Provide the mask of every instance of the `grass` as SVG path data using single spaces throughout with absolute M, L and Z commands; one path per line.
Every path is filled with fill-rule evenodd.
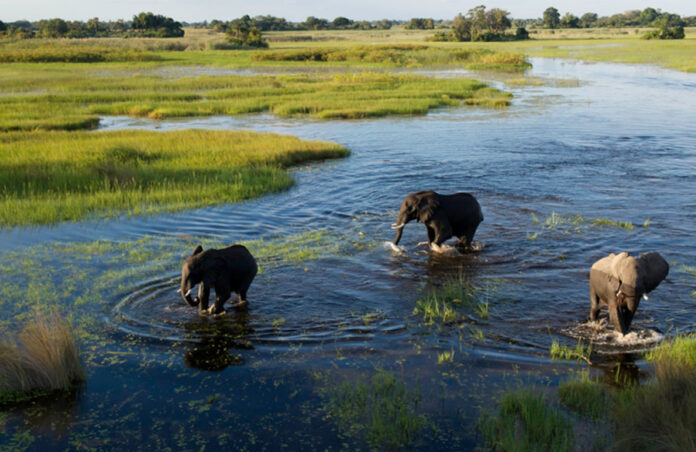
M 454 350 L 449 350 L 451 351 L 446 351 L 442 353 L 438 353 L 438 358 L 437 363 L 440 365 L 454 362 L 454 357 L 455 353 Z
M 496 450 L 509 452 L 518 451 L 569 451 L 573 449 L 574 439 L 572 427 L 569 421 L 561 414 L 559 410 L 551 406 L 544 395 L 531 389 L 527 389 L 505 394 L 502 398 L 497 415 L 485 414 L 479 421 L 479 429 L 483 434 L 486 446 Z
M 588 372 L 583 372 L 580 378 L 567 381 L 561 384 L 558 389 L 561 404 L 574 412 L 598 422 L 607 417 L 611 400 L 611 395 L 605 385 L 597 381 L 590 379 Z
M 430 425 L 428 418 L 419 412 L 420 394 L 416 391 L 409 390 L 403 381 L 384 371 L 378 371 L 368 383 L 361 381 L 344 383 L 327 391 L 328 399 L 326 409 L 328 417 L 336 422 L 343 436 L 366 439 L 372 448 L 383 450 L 398 450 L 410 447 L 424 429 Z
M 487 318 L 489 314 L 489 307 L 488 300 L 481 299 L 483 289 L 475 287 L 460 275 L 446 281 L 438 287 L 430 290 L 417 301 L 413 311 L 413 315 L 421 315 L 424 321 L 429 324 L 440 323 L 444 324 L 453 323 L 463 319 L 468 315 L 476 314 L 480 318 Z
M 122 131 L 105 133 L 83 132 L 51 132 L 13 133 L 0 136 L 4 162 L 0 170 L 0 227 L 75 221 L 91 217 L 107 217 L 123 214 L 138 214 L 180 210 L 247 199 L 287 188 L 294 182 L 284 168 L 304 162 L 347 156 L 348 150 L 334 143 L 302 141 L 294 137 L 246 132 L 186 130 L 173 132 Z
M 664 451 L 669 450 L 696 450 L 696 338 L 692 336 L 684 336 L 664 344 L 648 355 L 648 359 L 655 363 L 655 376 L 651 384 L 622 391 L 618 397 L 612 414 L 615 425 L 617 450 L 628 450 Z
M 154 75 L 122 75 L 105 67 L 106 74 L 95 74 L 94 69 L 102 65 L 96 64 L 87 69 L 70 70 L 64 64 L 52 69 L 41 65 L 3 65 L 0 69 L 0 116 L 0 131 L 92 128 L 97 125 L 99 116 L 125 115 L 155 119 L 225 115 L 229 116 L 265 112 L 288 117 L 311 117 L 319 119 L 352 119 L 401 115 L 422 115 L 435 108 L 468 105 L 498 108 L 510 105 L 511 95 L 470 79 L 440 79 L 420 75 L 365 72 L 342 74 L 313 73 L 309 74 L 249 76 L 233 75 L 205 75 L 176 78 Z
M 0 403 L 17 402 L 25 399 L 59 390 L 68 390 L 85 379 L 85 373 L 80 360 L 79 351 L 76 345 L 70 322 L 62 318 L 56 309 L 44 314 L 38 312 L 20 334 L 17 342 L 11 339 L 14 335 L 8 331 L 3 331 L 3 338 L 0 344 Z
M 550 350 L 550 355 L 553 360 L 582 360 L 591 365 L 590 357 L 592 352 L 591 345 L 585 346 L 580 339 L 574 349 L 567 346 L 560 344 L 557 340 L 553 340 Z

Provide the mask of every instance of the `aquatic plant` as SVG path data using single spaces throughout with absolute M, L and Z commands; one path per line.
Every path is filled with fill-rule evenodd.
M 592 350 L 591 343 L 585 346 L 581 339 L 573 349 L 564 344 L 560 344 L 557 340 L 553 340 L 550 350 L 550 355 L 553 360 L 581 360 L 585 361 L 589 364 L 592 364 L 590 357 Z
M 454 361 L 454 357 L 455 353 L 454 350 L 449 350 L 451 351 L 446 351 L 442 353 L 438 353 L 438 360 L 437 362 L 440 366 L 440 364 L 451 363 Z
M 532 389 L 526 389 L 518 391 L 506 393 L 501 400 L 497 415 L 485 414 L 479 419 L 478 426 L 484 437 L 485 445 L 493 449 L 510 452 L 515 451 L 571 451 L 574 444 L 574 436 L 571 424 L 559 410 L 551 405 L 544 395 Z
M 414 315 L 422 315 L 427 324 L 432 324 L 436 322 L 443 323 L 451 323 L 470 315 L 474 314 L 483 319 L 489 317 L 489 302 L 487 298 L 490 286 L 476 287 L 461 275 L 448 279 L 439 286 L 426 291 L 425 295 L 418 299 L 413 311 Z
M 611 395 L 604 384 L 595 380 L 590 379 L 588 372 L 582 372 L 579 378 L 575 378 L 567 381 L 561 384 L 558 389 L 559 397 L 561 404 L 580 415 L 588 417 L 597 422 L 607 417 L 609 413 L 609 408 L 611 401 Z
M 420 412 L 419 406 L 421 397 L 418 391 L 409 390 L 403 380 L 399 380 L 391 373 L 379 370 L 368 383 L 362 381 L 346 382 L 339 386 L 325 389 L 327 400 L 326 411 L 329 417 L 337 423 L 342 435 L 356 438 L 365 438 L 372 448 L 394 450 L 410 447 L 424 429 L 430 425 L 428 418 Z
M 79 351 L 74 338 L 71 323 L 63 318 L 57 310 L 53 309 L 46 313 L 37 312 L 19 335 L 17 342 L 11 339 L 14 335 L 8 331 L 3 331 L 0 346 L 0 403 L 20 400 L 37 395 L 59 390 L 67 390 L 85 379 L 85 372 L 80 360 Z

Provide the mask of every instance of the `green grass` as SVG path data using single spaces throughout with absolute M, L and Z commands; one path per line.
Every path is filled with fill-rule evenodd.
M 471 79 L 438 79 L 421 75 L 361 72 L 348 74 L 332 74 L 320 73 L 270 76 L 206 75 L 176 78 L 154 75 L 125 75 L 106 66 L 98 73 L 101 64 L 71 70 L 67 65 L 27 65 L 0 65 L 0 121 L 0 131 L 72 129 L 96 127 L 98 116 L 126 115 L 156 119 L 221 115 L 234 115 L 267 112 L 280 116 L 297 116 L 324 119 L 351 119 L 403 115 L 422 115 L 435 108 L 468 105 L 499 108 L 510 105 L 511 95 Z
M 410 447 L 422 431 L 430 425 L 428 418 L 420 412 L 420 395 L 418 391 L 409 390 L 403 381 L 384 371 L 378 371 L 369 382 L 358 381 L 344 383 L 326 390 L 327 398 L 326 411 L 329 419 L 333 420 L 338 426 L 342 436 L 365 439 L 372 448 L 382 450 L 398 450 Z
M 156 54 L 136 49 L 120 49 L 109 47 L 100 47 L 92 46 L 88 47 L 45 45 L 40 47 L 24 48 L 14 48 L 0 47 L 0 63 L 51 63 L 60 62 L 71 63 L 80 62 L 84 63 L 105 62 L 123 62 L 156 61 L 162 59 Z
M 420 315 L 427 324 L 445 324 L 454 323 L 474 314 L 483 319 L 489 317 L 489 304 L 486 298 L 486 289 L 473 286 L 461 276 L 449 279 L 437 287 L 430 289 L 417 301 L 413 311 L 413 315 Z
M 240 201 L 289 187 L 294 182 L 284 168 L 304 162 L 346 156 L 348 151 L 335 143 L 302 141 L 294 137 L 246 132 L 186 130 L 173 132 L 122 131 L 105 133 L 83 132 L 51 132 L 13 133 L 0 136 L 4 163 L 0 169 L 0 227 L 73 221 L 91 217 L 107 217 L 123 214 L 149 214 Z
M 53 391 L 68 390 L 85 379 L 85 372 L 80 360 L 79 351 L 76 345 L 71 323 L 65 320 L 55 308 L 45 313 L 35 313 L 18 337 L 18 342 L 12 339 L 17 334 L 6 330 L 1 331 L 3 338 L 0 343 L 0 403 L 12 403 L 47 394 Z
M 611 401 L 611 395 L 606 387 L 603 383 L 590 379 L 588 372 L 583 372 L 579 379 L 573 379 L 563 383 L 558 387 L 560 403 L 574 412 L 598 422 L 604 419 L 608 416 L 609 408 Z
M 518 451 L 571 451 L 575 442 L 571 424 L 561 413 L 557 408 L 552 407 L 544 396 L 531 389 L 527 389 L 505 394 L 502 398 L 499 410 L 496 415 L 487 414 L 482 416 L 478 426 L 484 437 L 486 446 L 496 450 L 509 452 Z
M 648 359 L 654 362 L 655 370 L 655 377 L 648 385 L 629 388 L 618 394 L 612 414 L 615 426 L 617 450 L 644 450 L 648 451 L 683 450 L 696 450 L 696 338 L 693 336 L 679 337 L 661 346 L 648 355 Z
M 575 347 L 576 348 L 571 348 L 558 342 L 557 340 L 553 340 L 550 350 L 550 355 L 553 360 L 581 360 L 585 361 L 589 364 L 591 364 L 590 357 L 592 350 L 591 345 L 585 346 L 580 339 Z

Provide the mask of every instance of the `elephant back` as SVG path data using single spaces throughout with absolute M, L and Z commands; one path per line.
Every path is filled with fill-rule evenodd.
M 646 292 L 650 292 L 656 288 L 667 276 L 669 271 L 669 265 L 659 253 L 655 252 L 648 252 L 640 255 L 639 259 L 643 270 L 644 276 L 643 280 Z
M 443 206 L 447 206 L 448 211 L 457 218 L 454 219 L 453 223 L 457 223 L 457 220 L 475 223 L 477 225 L 483 221 L 484 219 L 480 205 L 477 200 L 472 194 L 460 192 L 447 196 L 442 196 L 442 202 Z

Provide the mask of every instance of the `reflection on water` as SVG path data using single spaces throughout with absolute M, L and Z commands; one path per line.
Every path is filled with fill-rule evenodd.
M 571 345 L 591 333 L 581 328 L 589 313 L 588 272 L 593 262 L 611 252 L 657 250 L 672 264 L 696 267 L 693 227 L 696 222 L 696 109 L 696 76 L 647 66 L 592 64 L 535 59 L 531 77 L 581 80 L 575 87 L 558 84 L 513 87 L 514 103 L 508 110 L 440 109 L 425 116 L 353 121 L 322 121 L 258 115 L 153 121 L 135 118 L 103 118 L 103 130 L 130 128 L 168 130 L 185 128 L 250 129 L 340 142 L 353 152 L 346 160 L 305 166 L 293 171 L 298 184 L 289 191 L 238 204 L 228 204 L 174 214 L 1 231 L 0 240 L 7 249 L 22 250 L 36 243 L 105 240 L 127 241 L 147 236 L 163 238 L 187 251 L 190 244 L 179 237 L 195 237 L 229 244 L 298 234 L 320 229 L 362 246 L 337 246 L 335 250 L 300 262 L 269 259 L 249 290 L 249 312 L 202 319 L 177 296 L 179 258 L 156 278 L 132 277 L 98 316 L 123 337 L 145 338 L 138 348 L 155 354 L 173 350 L 178 364 L 209 370 L 210 388 L 230 387 L 231 380 L 253 382 L 252 394 L 284 405 L 298 387 L 312 386 L 305 375 L 315 369 L 337 368 L 346 373 L 389 367 L 422 384 L 432 411 L 455 432 L 462 426 L 462 406 L 477 407 L 485 403 L 472 398 L 495 394 L 502 379 L 479 377 L 491 373 L 514 375 L 523 368 L 545 380 L 559 378 L 548 368 L 548 350 L 553 339 Z M 696 330 L 696 310 L 690 309 L 696 284 L 691 272 L 675 270 L 638 310 L 631 344 L 621 343 L 610 330 L 592 332 L 602 354 L 596 358 L 610 381 L 640 378 L 640 353 L 664 335 Z M 475 238 L 486 246 L 472 253 L 441 256 L 416 246 L 427 237 L 422 224 L 406 226 L 399 253 L 384 244 L 393 239 L 392 223 L 403 196 L 422 189 L 475 194 L 486 217 Z M 423 291 L 459 274 L 478 287 L 496 287 L 481 294 L 489 305 L 486 320 L 476 319 L 474 335 L 468 323 L 428 326 L 412 312 Z M 454 370 L 444 379 L 436 356 L 444 351 L 454 351 Z M 280 379 L 287 367 L 298 374 L 273 388 L 288 388 L 279 399 L 263 383 Z M 248 407 L 259 423 L 267 416 L 248 403 L 221 405 L 230 414 Z M 274 424 L 275 434 L 301 431 L 296 420 Z M 176 388 L 177 379 L 158 367 L 157 376 Z M 338 448 L 334 434 L 311 443 Z M 592 223 L 593 218 L 630 223 L 634 228 L 612 227 L 610 222 Z M 465 448 L 472 448 L 471 438 L 447 438 Z M 467 426 L 473 425 L 474 408 L 466 408 Z M 137 360 L 131 386 L 140 384 Z M 101 262 L 111 269 L 119 262 Z M 255 380 L 260 372 L 269 380 Z M 505 82 L 492 76 L 495 85 Z

